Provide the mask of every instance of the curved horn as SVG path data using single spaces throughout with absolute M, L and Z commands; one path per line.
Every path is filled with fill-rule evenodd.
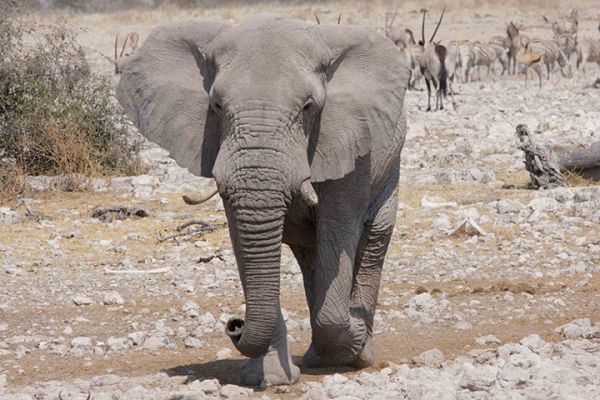
M 317 22 L 318 25 L 320 25 L 320 20 L 316 11 L 313 12 L 315 13 L 313 13 Z
M 430 40 L 429 39 L 430 44 L 434 39 L 437 32 L 442 21 L 446 8 L 445 6 L 444 8 L 441 15 L 437 25 Z
M 423 13 L 422 26 L 422 40 L 423 46 L 425 43 L 425 19 L 427 10 L 423 8 L 421 11 Z

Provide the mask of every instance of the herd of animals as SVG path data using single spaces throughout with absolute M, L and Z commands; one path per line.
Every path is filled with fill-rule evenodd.
M 386 12 L 384 28 L 375 28 L 376 31 L 392 40 L 400 50 L 404 52 L 410 63 L 411 73 L 408 90 L 418 90 L 420 81 L 424 80 L 427 88 L 428 96 L 427 111 L 431 111 L 431 93 L 433 88 L 436 98 L 436 110 L 444 108 L 443 99 L 449 93 L 455 106 L 453 85 L 455 81 L 469 82 L 473 80 L 476 72 L 476 80 L 481 80 L 481 68 L 485 68 L 487 78 L 500 67 L 500 75 L 524 74 L 527 86 L 530 67 L 536 73 L 541 89 L 545 67 L 548 81 L 557 64 L 563 77 L 572 77 L 573 65 L 578 69 L 582 67 L 584 56 L 578 36 L 579 24 L 578 9 L 571 9 L 568 14 L 552 19 L 543 16 L 544 21 L 551 27 L 553 39 L 532 38 L 521 33 L 524 27 L 523 23 L 507 22 L 505 35 L 492 36 L 488 42 L 461 40 L 453 40 L 444 45 L 434 39 L 444 16 L 445 8 L 429 41 L 425 42 L 425 27 L 426 9 L 421 10 L 423 15 L 421 40 L 416 41 L 412 30 L 402 25 L 394 25 L 398 8 L 392 15 Z M 115 74 L 119 74 L 139 47 L 140 36 L 136 31 L 126 35 L 119 52 L 119 36 L 115 39 L 114 59 L 100 54 L 114 65 Z M 600 64 L 600 38 L 590 41 L 585 62 Z M 315 19 L 319 25 L 321 20 L 315 12 Z M 338 25 L 341 21 L 341 13 L 337 20 Z

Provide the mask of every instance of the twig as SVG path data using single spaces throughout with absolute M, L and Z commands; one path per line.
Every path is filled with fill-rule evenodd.
M 129 270 L 119 270 L 105 269 L 105 274 L 126 274 L 133 275 L 152 274 L 165 273 L 170 271 L 172 267 L 162 267 L 164 268 L 160 268 L 144 270 L 135 269 Z

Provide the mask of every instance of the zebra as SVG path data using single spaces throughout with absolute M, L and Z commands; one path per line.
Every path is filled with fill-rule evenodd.
M 583 55 L 577 39 L 577 35 L 575 34 L 564 32 L 565 33 L 555 34 L 554 39 L 556 41 L 567 58 L 569 62 L 574 54 L 576 57 L 576 66 L 578 70 L 583 60 Z
M 520 30 L 514 22 L 508 22 L 506 30 L 507 36 L 509 43 L 508 62 L 508 66 L 509 74 L 511 74 L 511 63 L 512 65 L 512 72 L 513 76 L 516 72 L 516 68 L 517 62 L 516 56 L 520 49 L 526 47 L 530 40 L 528 36 L 520 34 Z
M 530 51 L 539 54 L 541 58 L 539 63 L 537 63 L 533 66 L 534 70 L 538 75 L 540 79 L 540 88 L 541 86 L 541 78 L 542 74 L 541 69 L 541 64 L 545 64 L 547 72 L 547 80 L 551 79 L 550 78 L 554 63 L 558 63 L 561 69 L 561 73 L 566 77 L 571 77 L 571 66 L 569 61 L 557 42 L 553 40 L 536 39 L 532 39 L 526 47 Z M 569 74 L 565 74 L 564 70 L 566 67 Z
M 557 20 L 552 21 L 545 16 L 543 16 L 544 22 L 551 24 L 551 27 L 554 34 L 557 35 L 564 33 L 568 33 L 576 35 L 578 31 L 578 9 L 571 9 L 569 13 L 566 17 L 555 19 Z
M 600 66 L 600 40 L 592 40 L 594 41 L 590 41 L 589 49 L 588 51 L 588 55 L 586 59 L 587 62 L 592 63 L 596 63 Z M 600 31 L 600 27 L 599 25 L 599 29 Z

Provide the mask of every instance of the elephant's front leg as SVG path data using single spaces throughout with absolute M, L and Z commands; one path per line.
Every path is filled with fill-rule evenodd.
M 364 320 L 351 313 L 350 305 L 353 277 L 353 269 L 356 251 L 363 229 L 363 224 L 366 213 L 368 200 L 363 197 L 369 191 L 357 184 L 351 185 L 341 180 L 330 184 L 327 191 L 322 191 L 319 195 L 319 215 L 317 223 L 317 245 L 310 271 L 305 272 L 304 277 L 313 281 L 305 284 L 311 314 L 312 344 L 303 358 L 303 365 L 311 367 L 318 367 L 334 365 L 346 365 L 352 363 L 362 351 L 367 336 Z
M 367 336 L 364 346 L 360 355 L 351 365 L 361 368 L 373 365 L 374 359 L 374 354 L 372 342 L 372 333 L 381 277 L 384 261 L 393 231 L 395 223 L 398 199 L 398 175 L 392 176 L 372 207 L 371 215 L 365 227 L 357 252 L 354 268 L 354 279 L 351 297 L 351 309 L 353 315 L 360 315 L 366 324 Z
M 241 371 L 241 383 L 245 385 L 267 387 L 265 386 L 292 384 L 298 381 L 300 374 L 299 368 L 292 363 L 291 355 L 287 338 L 287 329 L 280 309 L 279 311 L 277 323 L 271 344 L 268 351 L 264 356 L 246 361 Z

